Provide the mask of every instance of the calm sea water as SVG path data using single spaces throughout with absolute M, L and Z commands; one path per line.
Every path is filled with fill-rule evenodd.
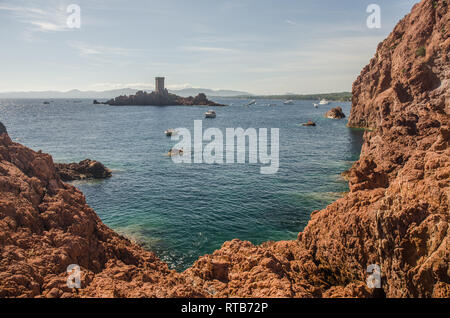
M 216 109 L 217 119 L 203 120 L 203 127 L 232 128 L 280 128 L 280 169 L 276 175 L 260 175 L 260 164 L 209 165 L 205 164 L 176 165 L 164 154 L 176 143 L 164 135 L 165 129 L 183 127 L 193 129 L 194 120 L 203 119 L 206 107 L 112 107 L 92 104 L 92 100 L 55 100 L 49 105 L 44 105 L 42 100 L 0 100 L 0 120 L 5 124 L 12 139 L 34 149 L 52 154 L 56 162 L 73 162 L 89 158 L 101 161 L 115 172 L 113 178 L 103 181 L 74 183 L 85 193 L 88 202 L 108 226 L 145 246 L 178 270 L 186 269 L 200 256 L 217 250 L 225 241 L 237 238 L 258 244 L 270 240 L 294 239 L 307 223 L 313 210 L 323 208 L 348 190 L 347 183 L 340 178 L 340 173 L 351 166 L 352 161 L 358 160 L 362 142 L 362 132 L 346 128 L 346 120 L 331 120 L 323 117 L 324 112 L 337 105 L 342 106 L 347 116 L 350 111 L 350 103 L 335 103 L 315 109 L 312 105 L 313 101 L 298 101 L 293 105 L 286 106 L 280 101 L 259 100 L 256 106 L 244 107 L 245 100 L 214 99 L 232 106 Z M 318 127 L 302 127 L 298 125 L 311 119 L 317 123 Z M 277 103 L 277 108 L 268 106 Z

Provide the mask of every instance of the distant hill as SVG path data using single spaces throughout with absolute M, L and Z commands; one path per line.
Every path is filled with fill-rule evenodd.
M 296 94 L 276 95 L 246 95 L 232 96 L 235 98 L 260 99 L 278 99 L 285 100 L 283 99 L 292 100 L 317 100 L 326 99 L 332 101 L 351 101 L 352 96 L 352 92 L 342 92 L 338 93 L 332 93 L 314 94 L 300 95 Z
M 125 88 L 121 89 L 118 89 L 102 91 L 88 91 L 72 90 L 64 92 L 58 91 L 40 91 L 18 92 L 10 92 L 0 93 L 0 98 L 7 99 L 7 98 L 14 99 L 26 98 L 33 99 L 46 99 L 71 98 L 82 99 L 86 98 L 91 99 L 109 99 L 123 95 L 133 95 L 141 89 Z M 169 92 L 183 97 L 196 96 L 200 93 L 204 93 L 207 97 L 227 97 L 240 95 L 253 96 L 249 93 L 240 91 L 224 90 L 215 90 L 199 88 L 185 88 L 187 89 L 175 90 L 169 90 Z

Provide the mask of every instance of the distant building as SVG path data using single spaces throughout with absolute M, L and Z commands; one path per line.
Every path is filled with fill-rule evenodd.
M 165 83 L 164 85 L 165 78 L 163 77 L 156 77 L 155 80 L 155 92 L 163 92 L 165 89 Z

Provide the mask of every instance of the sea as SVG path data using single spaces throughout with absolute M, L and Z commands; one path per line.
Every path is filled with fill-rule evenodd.
M 351 106 L 348 102 L 336 102 L 316 108 L 312 105 L 318 101 L 294 101 L 294 105 L 284 105 L 283 100 L 257 100 L 257 104 L 247 107 L 246 99 L 212 98 L 217 102 L 230 105 L 226 107 L 213 107 L 169 106 L 165 107 L 139 106 L 112 107 L 105 105 L 94 105 L 92 100 L 55 99 L 44 105 L 44 100 L 0 100 L 0 121 L 4 123 L 12 140 L 37 151 L 41 150 L 52 155 L 55 162 L 77 162 L 88 158 L 102 162 L 113 171 L 113 177 L 107 180 L 79 181 L 72 183 L 85 194 L 88 203 L 107 226 L 152 251 L 172 268 L 181 271 L 191 266 L 199 256 L 212 253 L 226 241 L 238 239 L 260 244 L 267 241 L 294 240 L 307 224 L 312 211 L 322 209 L 348 191 L 348 184 L 341 176 L 359 157 L 363 139 L 363 131 L 346 127 L 347 120 L 333 120 L 324 117 L 325 111 L 340 105 L 348 117 Z M 175 163 L 166 154 L 177 142 L 164 134 L 166 129 L 185 128 L 193 131 L 195 120 L 202 121 L 203 129 L 218 128 L 225 133 L 227 128 L 279 128 L 279 168 L 277 173 L 269 175 L 260 174 L 261 164 L 247 162 L 238 164 Z M 214 119 L 205 119 L 204 113 L 212 108 L 218 116 Z M 317 127 L 305 127 L 301 125 L 309 120 L 316 122 Z

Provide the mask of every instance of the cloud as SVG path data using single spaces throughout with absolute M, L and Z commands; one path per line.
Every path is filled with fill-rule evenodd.
M 103 83 L 96 83 L 91 85 L 92 88 L 96 90 L 108 90 L 128 88 L 148 90 L 153 90 L 155 86 L 151 83 L 116 83 L 107 82 Z M 178 90 L 188 88 L 192 88 L 192 85 L 188 83 L 184 83 L 186 84 L 178 84 L 166 85 L 166 89 L 167 88 L 171 90 Z
M 96 83 L 91 85 L 92 88 L 96 90 L 106 90 L 121 89 L 125 88 L 144 89 L 153 89 L 155 85 L 148 83 L 116 83 L 106 82 L 104 83 Z
M 95 56 L 130 56 L 137 52 L 137 50 L 118 47 L 111 47 L 98 45 L 94 45 L 79 41 L 72 41 L 67 43 L 69 46 L 79 51 L 79 54 L 84 57 Z
M 239 51 L 235 49 L 233 49 L 220 47 L 216 47 L 196 46 L 188 46 L 186 47 L 182 47 L 181 49 L 185 51 L 196 52 L 216 53 L 235 53 Z
M 29 26 L 25 31 L 28 32 L 28 38 L 31 32 L 66 31 L 70 30 L 67 25 L 67 17 L 66 8 L 61 5 L 57 6 L 49 6 L 45 9 L 25 6 L 15 6 L 3 4 L 0 4 L 0 11 L 4 11 L 8 12 L 18 21 Z
M 11 6 L 3 4 L 0 4 L 0 10 L 18 12 L 18 13 L 27 14 L 25 13 L 32 14 L 45 14 L 45 11 L 35 8 L 31 8 L 16 6 Z
M 40 21 L 30 21 L 30 25 L 31 24 L 38 27 L 40 30 L 47 31 L 67 31 L 67 27 L 63 25 L 58 25 L 50 22 Z
M 176 84 L 166 85 L 167 88 L 171 90 L 178 90 L 183 89 L 190 88 L 194 87 L 191 84 L 187 83 L 183 84 Z
M 285 23 L 286 23 L 290 25 L 297 25 L 297 23 L 291 20 L 287 19 L 286 18 Z

